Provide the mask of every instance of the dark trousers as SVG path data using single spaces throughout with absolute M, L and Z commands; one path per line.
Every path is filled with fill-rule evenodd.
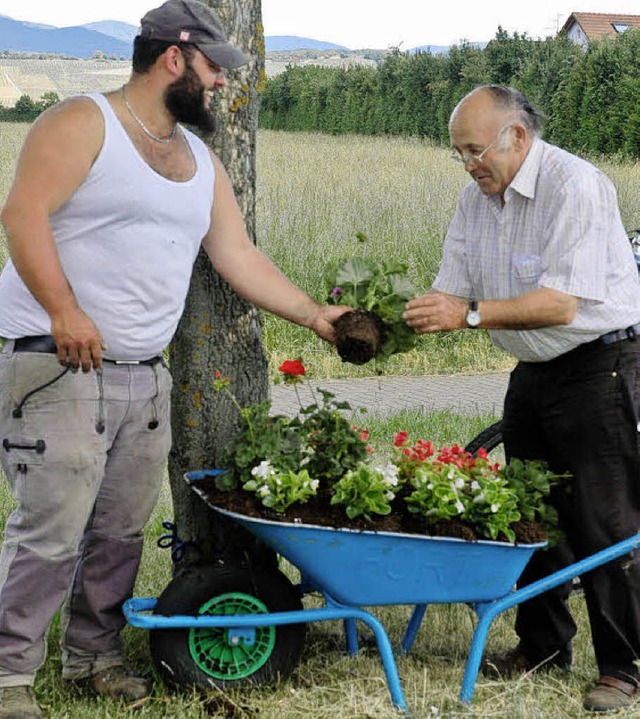
M 503 437 L 507 457 L 546 460 L 555 472 L 571 471 L 570 491 L 555 491 L 553 501 L 559 512 L 566 541 L 554 548 L 537 552 L 521 577 L 519 586 L 524 586 L 558 569 L 628 537 L 640 530 L 640 445 L 639 441 L 640 379 L 640 339 L 605 345 L 598 341 L 585 344 L 551 361 L 540 363 L 519 363 L 512 373 L 505 401 Z M 600 673 L 625 678 L 639 676 L 633 661 L 640 658 L 640 553 L 636 551 L 590 572 L 582 578 L 596 657 Z M 569 584 L 538 596 L 518 607 L 516 627 L 523 651 L 530 661 L 539 662 L 557 651 L 565 651 L 577 630 L 568 608 Z

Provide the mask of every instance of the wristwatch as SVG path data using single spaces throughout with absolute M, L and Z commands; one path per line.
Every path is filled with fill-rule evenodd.
M 478 328 L 481 322 L 481 318 L 480 314 L 478 310 L 478 302 L 475 298 L 469 301 L 467 314 L 466 315 L 466 319 L 467 327 L 473 329 Z

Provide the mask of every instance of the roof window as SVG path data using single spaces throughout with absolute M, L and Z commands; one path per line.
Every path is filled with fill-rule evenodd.
M 629 29 L 629 27 L 628 23 L 617 22 L 613 22 L 612 25 L 614 29 L 617 33 L 622 33 Z

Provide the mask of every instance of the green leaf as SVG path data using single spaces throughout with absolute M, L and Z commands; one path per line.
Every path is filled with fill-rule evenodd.
M 358 257 L 347 259 L 338 269 L 336 275 L 336 285 L 342 287 L 345 285 L 352 285 L 357 286 L 368 283 L 374 277 L 376 268 L 375 263 L 367 259 Z

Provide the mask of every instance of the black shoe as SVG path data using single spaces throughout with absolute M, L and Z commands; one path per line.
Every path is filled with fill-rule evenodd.
M 545 671 L 555 667 L 565 671 L 570 671 L 572 660 L 572 654 L 570 646 L 551 654 L 547 657 L 537 662 L 530 660 L 518 645 L 505 653 L 484 655 L 480 669 L 484 676 L 492 678 L 506 678 L 537 671 Z

